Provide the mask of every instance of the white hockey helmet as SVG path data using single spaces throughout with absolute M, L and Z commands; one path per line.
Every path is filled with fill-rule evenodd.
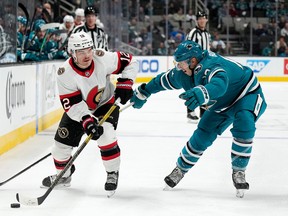
M 82 31 L 80 32 L 79 32 L 72 34 L 71 35 L 68 40 L 68 53 L 74 57 L 75 55 L 75 51 L 78 50 L 79 50 L 92 47 L 93 49 L 93 43 L 92 39 L 86 32 Z

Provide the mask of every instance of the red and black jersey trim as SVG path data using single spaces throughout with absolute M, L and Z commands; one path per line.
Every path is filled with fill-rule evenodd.
M 118 58 L 118 62 L 117 69 L 111 74 L 118 74 L 122 73 L 122 72 L 127 65 L 129 65 L 132 59 L 132 55 L 128 53 L 124 52 L 117 51 L 119 52 L 117 52 Z
M 72 58 L 70 58 L 69 63 L 72 68 L 75 72 L 81 76 L 86 77 L 90 77 L 92 74 L 94 70 L 95 65 L 93 60 L 92 60 L 91 64 L 88 68 L 84 69 L 81 68 L 77 66 L 74 62 Z
M 70 111 L 69 110 L 73 105 L 78 103 L 82 101 L 82 99 L 83 101 L 81 92 L 80 90 L 69 94 L 63 95 L 59 95 L 62 106 L 65 111 L 66 112 Z

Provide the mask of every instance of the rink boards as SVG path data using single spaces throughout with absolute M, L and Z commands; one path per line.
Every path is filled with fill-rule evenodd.
M 0 66 L 0 79 L 1 85 L 0 98 L 0 113 L 1 117 L 0 136 L 0 155 L 32 136 L 56 123 L 60 118 L 63 112 L 58 96 L 58 92 L 56 82 L 56 72 L 63 61 L 55 61 L 51 62 L 32 63 L 28 64 Z M 230 59 L 251 67 L 260 81 L 284 82 L 288 82 L 288 59 L 282 58 L 244 57 L 228 57 Z M 136 81 L 137 83 L 146 82 L 158 74 L 174 67 L 173 61 L 173 57 L 157 56 L 136 56 L 139 62 L 139 71 Z

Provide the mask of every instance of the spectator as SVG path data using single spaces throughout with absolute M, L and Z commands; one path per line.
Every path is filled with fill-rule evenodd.
M 186 21 L 190 23 L 190 27 L 193 28 L 196 26 L 197 20 L 196 22 L 196 17 L 193 13 L 193 10 L 191 9 L 189 9 L 188 14 L 186 16 Z
M 286 22 L 284 28 L 281 29 L 280 34 L 282 36 L 285 38 L 286 37 L 288 37 L 288 22 Z
M 159 22 L 159 26 L 163 28 L 163 31 L 166 36 L 166 29 L 168 33 L 169 36 L 173 30 L 174 26 L 172 24 L 169 20 L 169 17 L 164 14 L 163 16 L 162 14 L 162 18 Z M 167 26 L 166 24 L 167 21 Z
M 218 8 L 218 14 L 217 12 L 218 18 L 218 22 L 217 29 L 220 30 L 222 26 L 223 22 L 223 21 L 222 19 L 228 15 L 227 12 L 228 12 L 228 8 L 226 2 L 223 6 Z
M 220 39 L 220 36 L 218 32 L 216 34 L 215 32 L 214 39 L 211 44 L 211 51 L 212 51 L 221 55 L 224 55 L 226 52 L 225 53 L 226 45 L 223 40 Z
M 165 46 L 164 42 L 160 42 L 159 47 L 157 49 L 157 55 L 159 55 L 163 56 L 168 55 L 168 51 L 166 47 Z
M 47 22 L 52 22 L 54 19 L 54 15 L 51 4 L 48 2 L 47 2 L 43 4 L 43 9 L 41 10 L 45 10 L 49 13 L 48 14 L 44 13 L 43 15 L 44 15 L 43 19 Z
M 178 21 L 179 26 L 177 27 L 182 28 L 182 24 L 185 20 L 185 16 L 183 12 L 183 8 L 181 7 L 179 7 L 178 11 L 176 11 L 178 12 L 173 14 L 173 18 L 177 23 Z
M 262 56 L 272 56 L 273 46 L 273 42 L 270 42 L 269 44 L 262 49 Z
M 238 9 L 239 13 L 239 17 L 240 16 L 244 17 L 248 15 L 249 10 L 249 6 L 246 0 L 238 0 L 236 3 L 235 7 L 237 11 Z
M 238 11 L 236 9 L 234 4 L 232 3 L 230 3 L 229 8 L 229 15 L 232 17 L 237 17 L 238 15 Z
M 265 29 L 262 23 L 258 23 L 257 29 L 254 30 L 254 34 L 259 37 L 268 35 L 268 33 L 267 29 Z
M 285 52 L 287 47 L 287 43 L 285 42 L 285 38 L 284 36 L 280 36 L 278 41 L 276 42 L 277 56 L 283 57 L 284 55 L 285 57 Z

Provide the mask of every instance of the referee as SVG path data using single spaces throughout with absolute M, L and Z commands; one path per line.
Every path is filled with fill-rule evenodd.
M 197 43 L 201 46 L 203 50 L 210 50 L 211 35 L 210 34 L 207 30 L 206 27 L 206 25 L 208 21 L 208 17 L 205 11 L 198 11 L 197 15 L 196 16 L 197 22 L 197 26 L 194 28 L 187 34 L 186 39 L 187 40 L 191 40 Z M 195 111 L 187 108 L 187 117 L 189 122 L 193 123 L 197 123 L 199 119 L 195 113 Z M 202 116 L 205 111 L 206 110 L 202 107 L 200 107 L 200 117 L 202 117 Z
M 94 44 L 94 48 L 99 48 L 108 51 L 108 37 L 107 35 L 102 28 L 98 27 L 97 27 L 96 23 L 98 14 L 98 10 L 93 6 L 87 6 L 84 11 L 85 19 L 85 21 L 83 25 L 80 25 L 75 27 L 72 33 L 74 33 L 82 31 L 87 32 L 89 36 L 90 35 L 92 39 Z

